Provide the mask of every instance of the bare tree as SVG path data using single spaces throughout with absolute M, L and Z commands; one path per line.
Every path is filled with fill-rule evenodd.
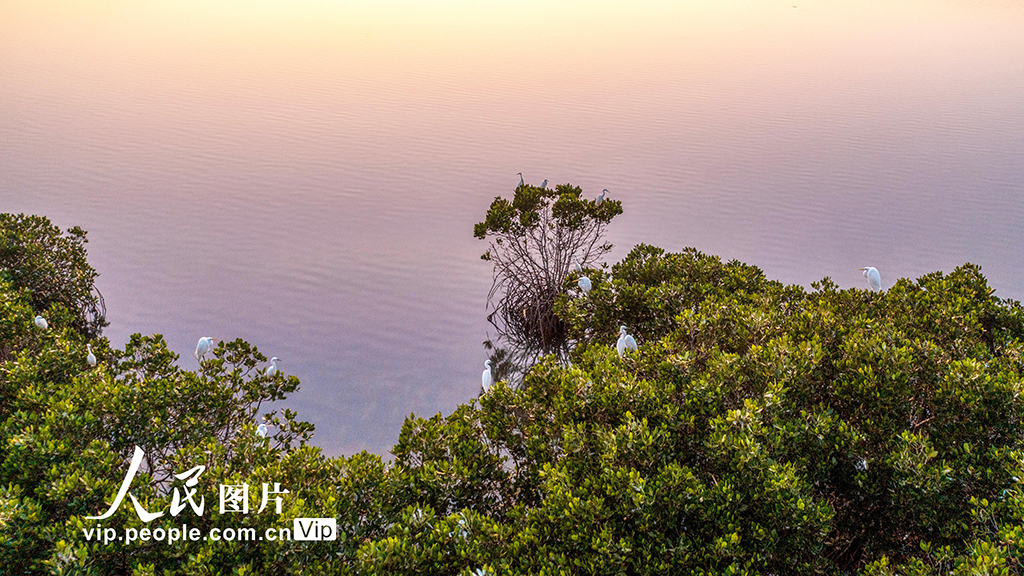
M 507 346 L 508 356 L 518 368 L 525 369 L 543 355 L 555 354 L 562 358 L 569 352 L 566 327 L 554 311 L 557 298 L 571 286 L 568 281 L 581 275 L 574 271 L 574 260 L 584 269 L 594 266 L 612 247 L 602 240 L 607 226 L 614 217 L 622 213 L 621 202 L 612 200 L 598 201 L 583 199 L 581 188 L 566 184 L 551 189 L 520 185 L 511 201 L 496 196 L 488 211 L 485 221 L 477 224 L 474 231 L 476 238 L 491 240 L 482 258 L 494 263 L 493 283 L 488 296 L 488 306 L 493 308 L 487 319 L 497 330 L 499 341 Z

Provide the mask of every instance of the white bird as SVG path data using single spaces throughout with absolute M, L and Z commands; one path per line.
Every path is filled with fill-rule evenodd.
M 544 179 L 540 185 L 539 187 L 543 189 L 544 189 L 547 187 L 548 181 L 547 179 Z
M 87 349 L 88 353 L 86 358 L 89 365 L 95 367 L 97 363 L 97 359 L 91 350 L 91 346 L 87 343 Z
M 48 324 L 45 318 L 44 319 L 41 315 L 37 315 L 34 320 L 36 326 L 42 329 L 48 329 Z
M 487 393 L 493 382 L 491 370 L 491 360 L 486 360 L 484 366 L 485 364 L 485 369 L 482 373 L 482 393 Z
M 599 205 L 604 201 L 605 195 L 608 191 L 608 189 L 606 188 L 602 190 L 602 192 L 597 196 L 596 200 L 596 204 Z
M 524 186 L 525 182 L 524 181 L 523 175 L 520 171 L 518 174 L 520 177 L 520 181 L 519 186 Z
M 271 358 L 271 366 L 267 368 L 266 373 L 267 376 L 271 377 L 275 376 L 279 369 L 277 364 L 280 360 L 276 357 Z
M 877 269 L 873 267 L 866 267 L 859 269 L 863 272 L 863 276 L 867 279 L 871 290 L 877 292 L 881 290 L 881 280 L 880 275 Z
M 218 340 L 211 337 L 203 337 L 199 339 L 194 355 L 197 359 L 202 360 L 206 353 L 209 352 L 213 344 L 213 342 L 217 342 Z
M 636 351 L 638 348 L 636 341 L 632 335 L 627 334 L 627 330 L 626 326 L 620 326 L 620 336 L 616 345 L 618 354 L 620 358 L 626 349 Z
M 262 423 L 257 426 L 256 433 L 257 437 L 265 438 L 268 433 L 268 429 L 266 424 Z
M 592 282 L 587 276 L 583 276 L 579 278 L 577 283 L 579 287 L 583 290 L 585 294 L 589 294 L 589 292 L 592 288 Z
M 572 261 L 574 271 L 578 273 L 582 273 L 582 268 L 580 264 L 576 258 L 574 257 Z

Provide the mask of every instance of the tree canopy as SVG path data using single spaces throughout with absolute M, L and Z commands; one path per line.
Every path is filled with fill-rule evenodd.
M 254 435 L 257 414 L 298 387 L 296 378 L 262 372 L 267 358 L 245 341 L 223 342 L 197 370 L 183 369 L 159 336 L 136 336 L 120 351 L 75 329 L 75 314 L 58 301 L 47 304 L 48 331 L 33 326 L 39 303 L 9 277 L 0 278 L 0 337 L 10 354 L 0 366 L 0 565 L 29 574 L 780 574 L 1020 574 L 1023 527 L 1024 313 L 1018 303 L 998 298 L 976 265 L 899 281 L 885 293 L 840 288 L 827 278 L 808 289 L 768 280 L 758 268 L 689 250 L 674 254 L 643 244 L 607 271 L 594 269 L 594 289 L 587 295 L 566 292 L 557 298 L 556 310 L 576 344 L 565 361 L 549 355 L 531 369 L 520 389 L 502 383 L 444 416 L 407 418 L 388 461 L 367 453 L 328 459 L 309 443 L 313 429 L 291 413 L 273 414 L 270 438 Z M 335 541 L 100 543 L 82 536 L 98 522 L 84 519 L 108 508 L 136 446 L 150 458 L 130 491 L 148 511 L 165 511 L 181 480 L 171 475 L 205 464 L 197 489 L 207 498 L 205 515 L 164 516 L 145 525 L 127 504 L 101 524 L 112 529 L 172 527 L 185 521 L 206 533 L 213 527 L 288 527 L 294 517 L 335 517 L 339 534 Z M 258 485 L 276 481 L 289 490 L 283 512 L 232 516 L 213 507 L 218 483 Z M 640 350 L 618 357 L 613 344 L 621 324 L 637 337 Z M 84 361 L 88 342 L 100 360 L 94 369 Z
M 29 302 L 36 310 L 44 310 L 54 304 L 61 304 L 75 315 L 71 325 L 85 336 L 97 337 L 105 325 L 105 308 L 102 297 L 95 288 L 94 281 L 98 274 L 87 262 L 85 245 L 87 241 L 85 231 L 75 226 L 64 233 L 43 216 L 1 213 L 0 218 L 0 275 L 10 280 L 16 288 L 26 290 Z

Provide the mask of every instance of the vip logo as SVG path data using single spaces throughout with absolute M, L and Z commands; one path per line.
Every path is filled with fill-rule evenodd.
M 336 540 L 337 536 L 337 523 L 336 518 L 295 518 L 294 523 L 293 540 L 300 541 L 315 541 Z

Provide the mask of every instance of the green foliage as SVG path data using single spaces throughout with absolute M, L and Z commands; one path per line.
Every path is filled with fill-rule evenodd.
M 479 239 L 484 239 L 490 236 L 525 236 L 544 221 L 543 214 L 547 210 L 554 216 L 554 224 L 568 231 L 580 231 L 595 221 L 606 225 L 616 216 L 622 213 L 621 201 L 608 199 L 599 204 L 592 200 L 582 199 L 582 188 L 569 184 L 563 184 L 551 189 L 525 185 L 518 187 L 512 200 L 496 197 L 489 208 L 484 221 L 476 224 L 474 228 L 474 236 Z
M 28 304 L 39 313 L 43 313 L 58 303 L 74 314 L 72 327 L 89 338 L 98 336 L 105 325 L 105 310 L 102 298 L 93 285 L 97 272 L 86 262 L 86 232 L 76 226 L 63 233 L 45 217 L 7 214 L 0 214 L 0 274 L 13 282 L 14 287 L 28 291 Z
M 484 513 L 500 525 L 490 554 L 476 561 L 496 573 L 754 574 L 883 573 L 1020 573 L 1021 383 L 1024 316 L 1018 303 L 997 299 L 975 265 L 900 283 L 884 294 L 839 289 L 826 278 L 812 292 L 766 280 L 757 268 L 688 251 L 675 255 L 641 245 L 607 274 L 597 271 L 590 295 L 562 298 L 557 307 L 577 343 L 568 366 L 550 359 L 534 368 L 520 391 L 498 384 L 472 413 L 461 407 L 452 417 L 408 421 L 395 454 L 414 448 L 417 458 L 400 457 L 394 464 L 416 504 L 441 517 L 465 508 Z M 613 349 L 619 324 L 636 334 L 641 349 L 620 359 Z M 418 565 L 393 560 L 395 571 L 414 574 Z M 467 482 L 481 493 L 468 499 Z
M 134 336 L 121 351 L 92 339 L 100 366 L 85 364 L 85 338 L 73 328 L 75 313 L 53 305 L 50 331 L 35 330 L 29 293 L 8 279 L 0 279 L 0 334 L 12 355 L 0 367 L 0 565 L 31 574 L 694 574 L 963 574 L 1020 574 L 1024 527 L 1024 408 L 1021 397 L 1024 350 L 1024 312 L 1017 303 L 998 299 L 975 265 L 898 282 L 886 293 L 839 289 L 826 278 L 810 291 L 768 280 L 754 267 L 687 251 L 676 255 L 641 245 L 608 273 L 590 269 L 595 288 L 586 296 L 565 290 L 556 307 L 576 343 L 567 362 L 548 356 L 532 369 L 520 389 L 499 381 L 490 392 L 445 416 L 407 418 L 389 463 L 370 453 L 329 459 L 307 443 L 313 430 L 290 413 L 269 416 L 276 425 L 266 440 L 253 434 L 257 414 L 298 387 L 295 378 L 264 374 L 265 357 L 244 341 L 221 343 L 197 371 L 183 369 L 159 336 Z M 135 446 L 145 447 L 147 462 L 130 491 L 149 510 L 168 510 L 169 495 L 184 485 L 172 475 L 205 464 L 197 489 L 206 496 L 207 512 L 140 522 L 127 503 L 102 525 L 120 530 L 177 526 L 184 520 L 198 529 L 288 527 L 295 517 L 336 517 L 337 541 L 181 542 L 172 546 L 93 542 L 82 536 L 117 491 Z M 279 482 L 291 491 L 281 512 L 234 516 L 214 511 L 218 484 Z M 619 358 L 614 347 L 618 326 L 625 324 L 641 346 Z

